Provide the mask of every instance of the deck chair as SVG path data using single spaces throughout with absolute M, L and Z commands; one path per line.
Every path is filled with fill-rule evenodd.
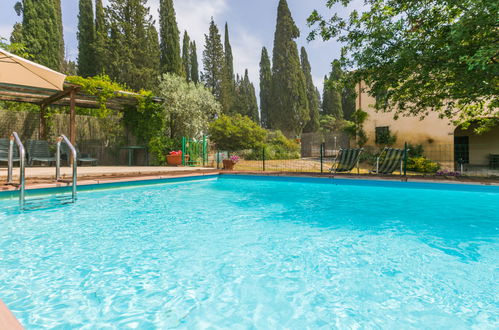
M 1 138 L 0 141 L 0 161 L 4 161 L 7 162 L 8 160 L 8 155 L 10 143 L 10 139 Z M 13 151 L 13 161 L 15 162 L 20 162 L 19 151 L 16 145 Z
M 331 168 L 329 173 L 334 174 L 338 172 L 350 172 L 356 165 L 358 169 L 358 165 L 360 158 L 360 156 L 363 150 L 361 147 L 356 149 L 340 149 L 338 155 L 337 155 Z
M 97 165 L 98 159 L 92 157 L 88 154 L 84 154 L 80 153 L 80 152 L 77 146 L 76 145 L 77 157 L 77 161 L 81 163 L 94 163 L 94 165 Z M 71 152 L 67 144 L 63 142 L 61 144 L 61 158 L 64 158 L 69 166 L 69 163 Z
M 50 165 L 50 163 L 55 162 L 55 157 L 51 153 L 49 149 L 49 145 L 47 141 L 41 140 L 29 140 L 27 145 L 28 155 L 28 164 L 31 165 L 36 161 Z
M 371 172 L 377 174 L 392 174 L 398 168 L 402 174 L 403 170 L 404 154 L 404 149 L 398 149 L 390 148 L 386 147 L 377 158 L 375 166 Z

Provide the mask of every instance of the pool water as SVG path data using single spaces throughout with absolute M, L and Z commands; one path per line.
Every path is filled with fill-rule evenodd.
M 322 179 L 273 180 L 256 177 L 223 176 L 215 179 L 108 190 L 81 192 L 75 205 L 19 213 L 14 200 L 0 201 L 0 297 L 26 328 L 145 329 L 161 328 L 302 329 L 360 328 L 435 329 L 497 329 L 499 325 L 498 283 L 499 265 L 499 189 L 448 188 L 442 185 L 381 184 Z

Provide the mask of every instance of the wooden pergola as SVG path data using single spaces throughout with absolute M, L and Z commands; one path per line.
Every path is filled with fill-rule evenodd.
M 82 91 L 81 86 L 65 82 L 62 91 L 50 89 L 19 85 L 0 83 L 0 100 L 34 104 L 40 106 L 40 125 L 39 123 L 40 135 L 43 139 L 46 137 L 46 121 L 45 116 L 47 107 L 51 105 L 62 106 L 69 106 L 70 112 L 70 139 L 71 143 L 76 143 L 76 107 L 96 109 L 102 107 L 97 96 L 86 93 Z M 106 103 L 106 107 L 112 110 L 121 111 L 127 106 L 135 106 L 138 102 L 135 94 L 123 91 L 117 91 L 114 98 L 109 99 Z M 161 99 L 155 98 L 156 102 L 161 102 Z
M 51 105 L 62 106 L 69 106 L 70 112 L 70 142 L 76 144 L 76 107 L 97 109 L 101 108 L 101 104 L 97 96 L 85 92 L 80 85 L 69 83 L 66 80 L 66 75 L 8 52 L 0 48 L 0 100 L 35 104 L 40 107 L 40 134 L 41 138 L 46 138 L 46 121 L 45 116 L 47 107 Z M 112 110 L 121 111 L 127 106 L 135 106 L 138 101 L 138 94 L 122 91 L 116 91 L 114 96 L 106 101 L 106 107 Z M 162 102 L 161 98 L 154 98 L 154 102 Z

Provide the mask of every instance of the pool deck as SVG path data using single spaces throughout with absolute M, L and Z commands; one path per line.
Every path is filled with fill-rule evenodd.
M 156 167 L 150 166 L 146 167 L 110 166 L 96 166 L 94 167 L 78 167 L 78 185 L 102 184 L 103 183 L 161 179 L 179 177 L 200 176 L 218 174 L 219 170 L 206 167 Z M 58 187 L 70 186 L 70 182 L 54 182 L 55 172 L 55 167 L 30 167 L 26 169 L 26 189 L 32 189 Z M 7 168 L 0 168 L 0 191 L 12 190 L 16 190 L 16 187 L 2 184 L 6 182 L 7 176 Z M 61 175 L 62 179 L 71 181 L 72 169 L 68 167 L 61 167 Z M 19 170 L 14 168 L 14 182 L 18 182 L 19 178 Z
M 13 330 L 20 330 L 24 328 L 22 326 L 12 313 L 2 301 L 0 299 L 0 329 Z

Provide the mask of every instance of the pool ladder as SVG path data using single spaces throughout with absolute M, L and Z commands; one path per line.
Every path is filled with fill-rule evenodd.
M 8 166 L 7 185 L 18 187 L 19 191 L 19 206 L 21 210 L 42 208 L 46 206 L 45 202 L 50 201 L 50 199 L 44 198 L 33 198 L 26 201 L 25 186 L 25 173 L 26 151 L 17 133 L 13 132 L 11 135 L 8 154 Z M 61 135 L 57 140 L 56 151 L 56 166 L 55 181 L 57 182 L 72 183 L 72 191 L 71 196 L 53 196 L 52 199 L 55 199 L 58 203 L 63 204 L 75 203 L 77 196 L 77 153 L 76 149 L 65 135 Z M 61 179 L 60 171 L 61 145 L 62 142 L 66 143 L 72 155 L 72 181 Z M 19 179 L 19 183 L 15 183 L 13 180 L 14 147 L 16 144 L 19 151 L 19 166 L 20 170 Z

